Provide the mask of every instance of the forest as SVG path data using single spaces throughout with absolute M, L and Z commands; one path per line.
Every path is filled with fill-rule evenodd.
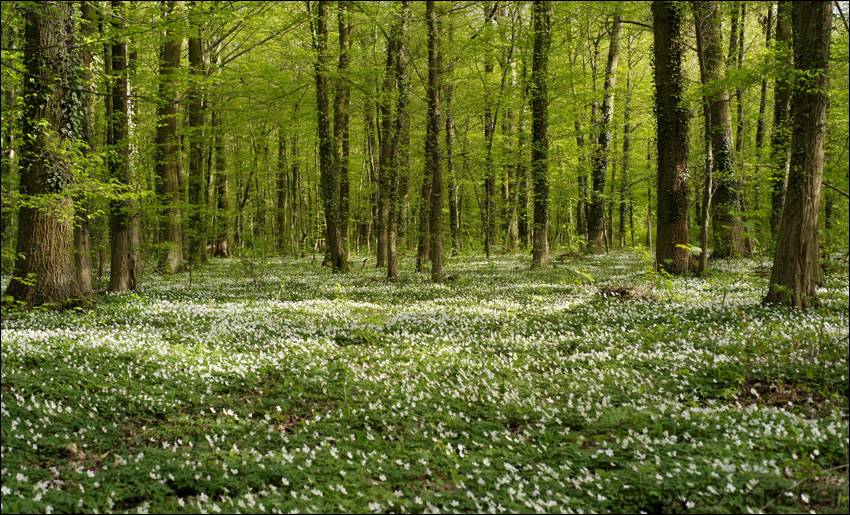
M 0 508 L 4 513 L 589 512 L 846 513 L 850 508 L 850 196 L 847 1 L 372 1 L 2 1 L 0 207 L 0 354 Z

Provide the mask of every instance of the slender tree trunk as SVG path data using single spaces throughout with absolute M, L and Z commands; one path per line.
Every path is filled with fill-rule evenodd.
M 628 35 L 626 39 L 627 46 L 626 51 L 627 64 L 626 77 L 626 83 L 624 103 L 624 113 L 623 136 L 621 184 L 619 192 L 619 210 L 618 243 L 621 248 L 626 247 L 626 204 L 627 198 L 630 194 L 629 175 L 631 136 L 632 128 L 630 122 L 632 89 L 631 84 L 632 60 L 632 50 L 631 46 L 633 35 Z
M 522 71 L 522 87 L 521 102 L 518 115 L 516 158 L 516 168 L 515 175 L 517 187 L 516 195 L 517 225 L 518 241 L 523 248 L 528 248 L 530 235 L 528 219 L 528 174 L 527 147 L 528 136 L 526 128 L 526 104 L 528 88 L 526 72 L 527 68 L 525 60 L 523 58 Z
M 321 194 L 325 220 L 325 240 L 332 268 L 335 273 L 338 269 L 339 259 L 337 224 L 339 185 L 336 174 L 333 169 L 333 145 L 331 140 L 328 83 L 327 58 L 327 34 L 328 0 L 319 0 L 315 19 L 314 48 L 316 52 L 315 76 L 317 109 L 318 155 Z
M 215 257 L 229 257 L 228 234 L 229 209 L 228 186 L 228 178 L 226 168 L 226 157 L 224 141 L 224 130 L 221 123 L 213 123 L 216 127 L 214 136 L 215 140 L 215 153 L 216 157 L 215 164 L 215 192 L 217 217 L 216 238 L 214 253 Z M 213 117 L 220 117 L 220 114 L 214 112 Z
M 335 167 L 339 191 L 339 198 L 338 211 L 336 215 L 336 244 L 337 251 L 335 268 L 342 272 L 348 272 L 348 223 L 350 215 L 349 184 L 349 79 L 348 74 L 351 24 L 349 10 L 349 2 L 345 0 L 338 1 L 339 55 L 336 92 L 334 102 L 334 119 Z
M 765 120 L 767 101 L 767 76 L 764 76 L 761 82 L 759 110 L 756 129 L 755 144 L 757 152 L 760 152 L 763 146 L 765 130 Z M 766 49 L 771 49 L 771 44 L 773 17 L 773 3 L 771 0 L 768 4 L 768 12 L 764 27 L 765 37 L 765 45 Z
M 287 243 L 287 231 L 286 215 L 288 211 L 287 201 L 289 188 L 288 181 L 289 176 L 286 147 L 286 135 L 282 126 L 278 128 L 278 152 L 276 184 L 276 240 L 278 252 L 285 252 Z
M 74 228 L 75 267 L 81 295 L 86 298 L 91 295 L 93 290 L 91 256 L 89 213 L 91 209 L 91 202 L 83 199 L 75 199 L 76 213 Z M 86 144 L 85 153 L 91 152 L 95 147 L 94 128 L 94 113 L 91 94 L 83 93 L 82 98 L 83 103 L 82 110 L 83 117 L 82 132 L 82 139 Z M 95 10 L 91 1 L 81 1 L 81 14 L 80 33 L 83 38 L 90 38 L 96 33 Z M 92 54 L 90 45 L 83 45 L 80 52 L 83 89 L 87 89 L 91 76 Z
M 534 34 L 533 57 L 530 99 L 532 114 L 532 137 L 531 146 L 532 160 L 531 164 L 534 187 L 534 210 L 533 231 L 532 268 L 541 268 L 546 266 L 548 262 L 547 220 L 549 187 L 548 182 L 548 90 L 547 86 L 548 60 L 551 38 L 551 3 L 537 0 L 533 4 L 533 26 Z
M 715 187 L 712 203 L 712 220 L 714 227 L 714 249 L 712 257 L 723 258 L 743 255 L 747 253 L 742 223 L 736 212 L 740 205 L 734 171 L 734 155 L 732 139 L 732 128 L 728 90 L 722 87 L 714 87 L 710 95 L 713 161 L 712 179 Z M 716 84 L 726 78 L 724 58 L 722 54 L 721 11 L 720 3 L 715 1 L 698 1 L 694 3 L 695 15 L 695 22 L 701 24 L 700 31 L 703 38 L 702 45 L 705 64 L 705 74 L 702 78 L 703 84 Z
M 708 253 L 708 238 L 713 186 L 712 176 L 713 164 L 711 115 L 711 103 L 707 96 L 703 95 L 701 101 L 703 111 L 704 131 L 704 181 L 700 217 L 700 241 L 701 251 L 698 266 L 698 273 L 703 274 L 706 269 Z M 698 23 L 695 10 L 695 22 L 697 49 L 697 53 L 701 77 L 706 77 L 704 48 L 702 43 L 704 39 L 702 32 L 703 23 Z
M 189 159 L 188 172 L 190 227 L 188 232 L 189 240 L 189 261 L 195 266 L 206 261 L 206 250 L 204 245 L 205 225 L 205 203 L 203 199 L 203 187 L 204 181 L 203 170 L 202 133 L 204 114 L 202 108 L 202 86 L 200 82 L 204 75 L 201 33 L 199 17 L 199 4 L 192 2 L 189 15 L 190 33 L 188 44 L 189 67 L 191 78 L 187 94 L 188 101 L 189 143 Z
M 387 276 L 389 280 L 395 280 L 398 276 L 398 234 L 401 221 L 401 206 L 400 175 L 407 175 L 409 156 L 409 147 L 408 79 L 406 67 L 406 59 L 407 25 L 410 14 L 409 1 L 403 0 L 401 7 L 401 12 L 395 28 L 394 44 L 395 56 L 393 60 L 395 65 L 395 81 L 397 85 L 397 100 L 395 129 L 391 146 L 392 159 L 388 180 L 389 185 L 388 244 L 387 260 L 388 272 Z
M 792 129 L 790 169 L 781 222 L 769 287 L 765 302 L 786 304 L 795 307 L 806 308 L 817 304 L 816 285 L 820 277 L 818 235 L 818 218 L 824 159 L 824 144 L 828 101 L 829 53 L 832 18 L 832 2 L 819 2 L 805 3 L 795 2 L 792 6 L 793 43 L 795 75 L 801 83 L 795 84 L 791 106 Z
M 427 0 L 426 5 L 426 15 L 428 30 L 428 56 L 429 68 L 427 94 L 428 98 L 428 121 L 426 130 L 425 153 L 425 173 L 432 175 L 430 203 L 430 244 L 431 278 L 432 282 L 440 284 L 443 280 L 442 257 L 442 176 L 439 147 L 440 117 L 440 85 L 441 62 L 439 46 L 439 29 L 433 0 Z
M 675 274 L 682 274 L 689 271 L 689 250 L 679 246 L 688 244 L 688 187 L 687 183 L 688 133 L 689 114 L 686 106 L 682 59 L 686 46 L 683 33 L 684 17 L 684 5 L 678 2 L 656 1 L 652 3 L 654 35 L 655 110 L 657 120 L 657 212 L 656 235 L 656 267 Z
M 453 155 L 453 143 L 455 132 L 452 104 L 453 85 L 451 79 L 453 69 L 452 65 L 448 64 L 445 71 L 446 79 L 444 86 L 445 124 L 446 170 L 448 178 L 447 190 L 449 207 L 450 235 L 452 255 L 456 256 L 460 251 L 461 244 L 460 239 L 459 215 L 458 208 L 458 187 L 455 173 Z M 454 29 L 450 16 L 446 22 L 447 26 L 446 30 L 448 38 L 449 48 L 453 43 L 453 35 Z
M 611 31 L 608 58 L 607 62 L 601 118 L 597 128 L 598 140 L 594 154 L 592 176 L 592 188 L 589 208 L 588 227 L 588 251 L 592 253 L 600 253 L 605 250 L 604 229 L 605 185 L 608 163 L 608 156 L 611 138 L 610 125 L 613 116 L 614 100 L 614 92 L 619 54 L 619 38 L 621 27 L 621 19 L 615 15 Z
M 396 43 L 391 35 L 387 40 L 387 49 L 385 73 L 381 94 L 380 111 L 381 123 L 379 135 L 380 139 L 379 174 L 378 213 L 377 224 L 376 267 L 387 266 L 388 256 L 389 222 L 390 198 L 390 179 L 392 162 L 392 129 L 393 125 L 392 108 L 393 93 L 395 86 L 395 65 L 394 60 Z
M 178 34 L 174 24 L 167 24 L 163 42 L 160 50 L 159 89 L 160 102 L 157 106 L 157 116 L 159 120 L 156 135 L 156 168 L 158 179 L 157 198 L 162 204 L 159 218 L 164 220 L 158 240 L 167 244 L 168 248 L 162 262 L 163 273 L 172 274 L 183 270 L 182 216 L 180 207 L 182 199 L 179 176 L 179 146 L 177 132 L 177 76 L 180 66 L 182 39 Z M 177 16 L 177 1 L 171 0 L 166 5 L 164 15 L 169 16 Z
M 127 43 L 120 36 L 113 39 L 111 54 L 113 76 L 111 84 L 111 92 L 114 112 L 112 127 L 113 150 L 110 162 L 110 176 L 124 186 L 130 186 L 130 171 L 129 167 L 130 147 L 129 143 Z M 133 203 L 126 200 L 110 202 L 110 230 L 111 250 L 110 291 L 117 292 L 137 289 L 137 279 L 135 272 L 138 255 L 132 236 Z M 120 33 L 124 28 L 125 10 L 123 1 L 112 1 L 113 12 L 112 23 L 114 29 Z
M 737 114 L 735 138 L 735 146 L 736 170 L 737 174 L 734 178 L 736 202 L 735 209 L 741 212 L 746 211 L 746 201 L 744 175 L 745 121 L 743 91 L 740 85 L 736 85 L 735 93 Z M 746 12 L 746 2 L 739 0 L 738 11 L 741 17 L 737 20 L 733 20 L 733 36 L 730 40 L 729 65 L 739 71 L 743 65 L 743 58 L 745 38 Z M 752 243 L 741 224 L 741 255 L 748 256 L 752 254 Z M 734 31 L 737 24 L 737 32 Z
M 43 208 L 20 207 L 18 219 L 18 236 L 14 272 L 5 294 L 31 305 L 50 303 L 62 304 L 68 300 L 85 296 L 78 281 L 74 258 L 74 207 L 71 198 L 63 193 L 72 179 L 68 159 L 58 151 L 68 141 L 80 138 L 83 105 L 74 90 L 79 88 L 79 54 L 70 51 L 75 45 L 73 4 L 61 2 L 39 2 L 22 6 L 24 17 L 24 66 L 32 80 L 24 81 L 23 92 L 22 134 L 26 135 L 21 144 L 19 190 L 24 195 L 55 195 L 54 204 Z
M 774 237 L 778 237 L 779 223 L 781 219 L 786 180 L 790 159 L 791 126 L 789 118 L 791 94 L 791 85 L 788 74 L 781 72 L 790 66 L 792 53 L 792 33 L 791 20 L 792 2 L 783 0 L 778 2 L 775 48 L 777 59 L 776 65 L 780 72 L 775 80 L 774 91 L 774 105 L 773 126 L 771 134 L 771 156 L 770 161 L 772 166 L 771 183 L 772 188 L 771 199 L 771 215 L 770 220 L 771 230 Z

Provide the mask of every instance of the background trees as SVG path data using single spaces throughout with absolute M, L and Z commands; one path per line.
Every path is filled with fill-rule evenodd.
M 650 244 L 665 260 L 683 244 L 709 247 L 701 258 L 772 253 L 776 245 L 791 138 L 789 109 L 794 83 L 790 2 L 689 2 L 681 26 L 681 92 L 657 91 L 653 73 L 664 73 L 654 43 L 654 15 L 649 3 L 558 3 L 544 7 L 531 2 L 452 2 L 434 6 L 434 41 L 425 3 L 316 2 L 282 3 L 236 2 L 91 2 L 66 6 L 72 37 L 80 40 L 78 86 L 83 114 L 80 135 L 45 136 L 47 149 L 78 139 L 84 149 L 60 189 L 72 198 L 78 271 L 89 257 L 93 287 L 103 289 L 111 273 L 118 289 L 131 287 L 127 256 L 134 256 L 134 272 L 178 273 L 190 259 L 202 263 L 204 255 L 326 255 L 331 268 L 341 271 L 364 258 L 396 278 L 403 260 L 417 256 L 420 270 L 433 269 L 433 244 L 451 245 L 452 253 L 503 253 L 532 246 L 535 263 L 544 264 L 545 250 L 601 252 Z M 72 92 L 49 72 L 30 72 L 25 59 L 28 3 L 11 2 L 3 8 L 2 266 L 5 278 L 27 271 L 16 255 L 28 248 L 30 218 L 39 200 L 59 206 L 58 185 L 32 190 L 29 158 L 35 127 L 28 119 L 27 88 Z M 848 205 L 846 64 L 847 31 L 838 8 L 831 8 L 833 38 L 824 141 L 824 199 L 817 232 L 824 255 L 846 250 Z M 694 116 L 691 126 L 709 128 L 671 139 L 665 113 L 687 108 Z M 667 148 L 677 143 L 678 191 L 652 184 L 655 177 L 669 178 Z M 667 248 L 666 226 L 673 211 L 679 213 L 676 243 Z M 431 66 L 432 41 L 437 47 L 438 66 Z M 52 23 L 49 32 L 67 30 Z M 22 283 L 10 280 L 10 293 Z M 434 238 L 441 223 L 449 228 Z M 695 194 L 684 198 L 685 184 Z

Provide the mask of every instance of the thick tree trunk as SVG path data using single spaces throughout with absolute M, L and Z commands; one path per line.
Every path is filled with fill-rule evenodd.
M 156 136 L 156 148 L 157 152 L 156 167 L 158 178 L 157 198 L 161 204 L 160 216 L 164 224 L 160 230 L 159 242 L 167 244 L 168 248 L 162 262 L 162 269 L 165 274 L 171 274 L 184 270 L 183 258 L 181 195 L 179 172 L 179 146 L 177 134 L 177 85 L 180 63 L 182 40 L 173 24 L 167 24 L 165 36 L 160 52 L 159 85 L 159 95 L 161 100 L 157 107 L 157 116 L 159 120 Z M 174 0 L 167 2 L 166 16 L 175 16 L 178 3 Z
M 427 0 L 426 5 L 426 15 L 428 30 L 428 56 L 429 68 L 427 94 L 428 98 L 428 119 L 426 131 L 425 152 L 425 174 L 432 175 L 430 202 L 430 221 L 429 226 L 430 236 L 431 281 L 440 284 L 443 280 L 442 257 L 442 177 L 439 146 L 440 118 L 440 81 L 441 63 L 439 45 L 439 29 L 433 0 Z
M 395 56 L 393 60 L 395 65 L 395 79 L 398 93 L 397 100 L 395 129 L 391 146 L 392 160 L 388 176 L 389 190 L 389 196 L 387 264 L 388 270 L 387 276 L 389 280 L 395 280 L 398 276 L 398 234 L 401 221 L 401 207 L 402 201 L 400 179 L 401 175 L 407 176 L 409 163 L 409 133 L 408 92 L 409 84 L 406 67 L 406 53 L 407 23 L 410 16 L 409 2 L 405 0 L 402 3 L 400 16 L 395 28 L 394 44 Z
M 790 165 L 787 188 L 769 288 L 765 302 L 786 304 L 795 307 L 806 308 L 817 304 L 816 284 L 819 279 L 818 217 L 824 160 L 824 144 L 828 99 L 829 53 L 832 17 L 831 2 L 792 3 L 793 46 L 795 75 L 800 82 L 795 85 L 791 105 L 792 143 Z
M 616 15 L 612 25 L 604 86 L 604 93 L 601 116 L 596 131 L 598 139 L 594 154 L 592 174 L 592 188 L 590 200 L 588 221 L 588 234 L 587 251 L 593 253 L 602 253 L 605 249 L 604 228 L 605 185 L 608 163 L 608 155 L 611 137 L 610 125 L 613 116 L 614 102 L 614 92 L 619 54 L 619 38 L 621 27 L 621 19 Z
M 336 217 L 336 247 L 337 251 L 335 268 L 342 272 L 348 271 L 348 223 L 350 215 L 349 184 L 349 79 L 348 74 L 351 24 L 349 10 L 349 2 L 345 0 L 338 0 L 339 55 L 336 90 L 334 102 L 335 171 L 339 190 L 339 202 Z
M 772 189 L 771 198 L 771 214 L 770 221 L 771 231 L 775 238 L 778 237 L 779 223 L 781 219 L 786 180 L 790 158 L 791 127 L 789 117 L 791 94 L 791 84 L 787 73 L 780 73 L 775 80 L 774 91 L 774 105 L 773 126 L 771 134 L 771 185 Z M 777 57 L 776 65 L 779 70 L 783 70 L 789 67 L 792 59 L 792 32 L 791 21 L 792 1 L 778 1 L 775 47 L 775 53 Z
M 683 33 L 684 17 L 684 5 L 678 2 L 656 1 L 652 3 L 654 36 L 655 110 L 657 121 L 657 212 L 656 235 L 656 267 L 675 274 L 682 274 L 689 271 L 689 250 L 679 246 L 688 244 L 688 187 L 687 183 L 688 133 L 689 112 L 686 107 L 684 79 L 682 59 L 686 46 Z
M 724 258 L 748 254 L 741 219 L 736 213 L 740 206 L 738 189 L 734 171 L 734 157 L 729 94 L 727 88 L 714 86 L 709 96 L 711 114 L 713 164 L 712 179 L 715 186 L 712 204 L 712 220 L 714 227 L 714 249 L 711 257 Z M 718 1 L 698 1 L 694 3 L 695 15 L 695 22 L 700 24 L 700 32 L 703 38 L 702 45 L 705 64 L 702 80 L 703 84 L 715 85 L 726 77 L 722 47 L 721 20 L 721 7 Z
M 534 186 L 534 203 L 532 268 L 542 268 L 548 264 L 548 242 L 547 237 L 548 195 L 549 191 L 548 178 L 548 90 L 547 86 L 548 60 L 551 38 L 551 3 L 537 0 L 533 3 L 533 26 L 534 34 L 532 75 L 530 89 L 530 99 L 532 115 L 531 168 Z
M 23 94 L 22 133 L 26 135 L 21 144 L 19 190 L 24 195 L 55 195 L 55 204 L 41 208 L 21 207 L 19 211 L 17 251 L 13 276 L 6 291 L 7 295 L 31 305 L 50 303 L 63 303 L 70 299 L 86 296 L 79 285 L 74 258 L 74 207 L 71 198 L 63 193 L 71 180 L 70 161 L 55 149 L 63 148 L 68 139 L 75 140 L 81 136 L 82 103 L 74 90 L 79 88 L 79 55 L 71 51 L 75 44 L 74 30 L 74 4 L 61 2 L 39 2 L 21 7 L 24 13 L 24 65 L 29 76 L 37 79 L 24 81 Z

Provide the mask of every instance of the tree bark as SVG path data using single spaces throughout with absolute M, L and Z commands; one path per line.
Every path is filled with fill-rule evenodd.
M 89 212 L 91 211 L 91 202 L 84 199 L 79 199 L 75 201 L 77 209 L 74 230 L 75 267 L 81 294 L 85 297 L 89 297 L 93 290 L 91 256 Z M 85 153 L 93 151 L 95 146 L 94 129 L 94 113 L 91 93 L 83 93 L 83 116 L 82 139 L 86 144 Z M 94 7 L 91 1 L 84 1 L 80 3 L 82 16 L 80 26 L 80 33 L 83 38 L 92 37 L 96 30 L 96 16 Z M 81 58 L 82 82 L 85 90 L 90 81 L 92 61 L 92 53 L 90 45 L 83 45 L 80 52 Z
M 712 204 L 712 222 L 714 226 L 714 247 L 712 258 L 725 258 L 748 254 L 741 219 L 736 213 L 740 206 L 736 180 L 734 174 L 734 154 L 732 138 L 732 125 L 728 90 L 721 83 L 726 77 L 722 46 L 721 21 L 721 7 L 719 2 L 713 1 L 694 1 L 695 22 L 700 24 L 705 65 L 702 80 L 710 100 L 712 137 L 713 164 L 712 177 L 715 187 Z
M 447 189 L 449 208 L 450 236 L 452 255 L 456 256 L 461 250 L 461 241 L 458 206 L 458 186 L 454 168 L 453 143 L 455 132 L 452 104 L 453 86 L 451 82 L 451 76 L 453 69 L 452 65 L 448 64 L 445 71 L 446 81 L 443 87 L 443 94 L 445 109 L 445 134 L 446 156 L 446 171 L 448 179 Z M 453 36 L 454 28 L 450 18 L 446 21 L 447 26 L 446 31 L 450 48 L 453 43 Z
M 532 115 L 531 168 L 534 186 L 534 210 L 533 229 L 532 268 L 544 268 L 548 262 L 548 251 L 547 228 L 549 186 L 548 181 L 548 90 L 547 85 L 548 59 L 551 40 L 551 3 L 537 0 L 533 4 L 533 28 L 534 34 L 532 75 L 530 87 L 530 99 Z
M 395 65 L 394 61 L 395 51 L 395 42 L 391 34 L 387 39 L 386 59 L 385 72 L 379 106 L 380 116 L 379 147 L 380 145 L 379 166 L 378 216 L 376 222 L 377 241 L 376 246 L 376 267 L 387 266 L 388 257 L 389 221 L 390 198 L 391 194 L 389 181 L 391 173 L 390 169 L 392 165 L 392 131 L 393 125 L 392 106 L 393 94 L 395 87 Z
M 228 232 L 229 210 L 228 187 L 228 178 L 226 168 L 226 159 L 224 139 L 224 130 L 221 126 L 219 113 L 214 112 L 212 116 L 220 121 L 213 124 L 215 128 L 214 138 L 215 152 L 215 179 L 216 231 L 214 254 L 217 257 L 229 258 Z
M 708 253 L 708 239 L 710 216 L 713 193 L 713 182 L 712 178 L 713 160 L 710 100 L 707 95 L 703 95 L 701 101 L 703 113 L 704 129 L 704 176 L 700 218 L 700 241 L 701 251 L 698 266 L 698 273 L 703 274 L 706 269 Z M 705 64 L 705 56 L 703 46 L 704 38 L 702 34 L 703 23 L 699 23 L 698 14 L 695 10 L 695 24 L 698 60 L 701 77 L 706 77 Z
M 767 100 L 767 78 L 766 76 L 761 80 L 759 111 L 756 128 L 755 145 L 758 153 L 763 146 L 765 130 L 765 120 Z M 765 45 L 766 49 L 771 49 L 771 44 L 773 17 L 773 3 L 771 0 L 767 5 L 768 9 L 767 16 L 764 27 L 765 37 Z
M 619 38 L 621 27 L 621 21 L 619 16 L 615 16 L 612 25 L 604 86 L 604 92 L 601 117 L 596 128 L 597 136 L 597 144 L 594 154 L 592 174 L 592 189 L 590 199 L 588 223 L 588 237 L 587 250 L 592 253 L 602 253 L 605 249 L 604 229 L 605 186 L 608 163 L 608 156 L 611 138 L 610 124 L 613 116 L 614 100 L 614 92 L 619 54 Z
M 192 1 L 189 14 L 190 35 L 188 39 L 188 49 L 190 80 L 187 95 L 188 100 L 189 146 L 188 182 L 189 190 L 189 253 L 188 260 L 195 266 L 205 262 L 207 258 L 204 242 L 206 219 L 205 212 L 206 203 L 203 197 L 203 188 L 204 182 L 203 171 L 202 132 L 204 121 L 204 113 L 202 107 L 202 87 L 201 80 L 204 75 L 201 31 L 199 19 L 199 4 Z
M 327 34 L 328 0 L 319 0 L 315 19 L 314 48 L 316 52 L 315 75 L 317 108 L 318 156 L 321 194 L 325 220 L 325 239 L 331 266 L 334 272 L 338 271 L 339 257 L 337 223 L 339 188 L 337 177 L 333 167 L 333 145 L 331 140 L 327 61 Z
M 829 53 L 832 18 L 831 2 L 796 3 L 792 4 L 792 20 L 795 75 L 800 82 L 795 84 L 791 106 L 792 127 L 790 168 L 781 222 L 769 287 L 765 302 L 789 305 L 793 307 L 805 308 L 817 305 L 816 284 L 819 279 L 818 217 L 824 160 L 824 142 L 828 101 Z
M 289 167 L 287 162 L 286 149 L 286 133 L 283 129 L 283 125 L 277 128 L 277 176 L 276 180 L 277 200 L 277 206 L 275 210 L 275 223 L 277 230 L 277 252 L 286 252 L 289 239 L 289 227 L 286 222 L 286 216 L 289 210 L 288 202 L 289 198 Z
M 781 220 L 786 179 L 790 160 L 791 127 L 789 117 L 791 94 L 791 86 L 787 70 L 791 66 L 792 56 L 792 33 L 791 20 L 792 2 L 783 0 L 778 2 L 775 46 L 776 66 L 779 71 L 774 84 L 774 105 L 773 126 L 771 134 L 771 154 L 770 161 L 772 165 L 771 182 L 771 209 L 770 226 L 774 238 L 778 237 L 779 224 Z
M 43 207 L 20 207 L 18 219 L 18 235 L 14 272 L 5 294 L 31 305 L 50 303 L 62 304 L 71 299 L 84 297 L 76 272 L 74 257 L 74 207 L 71 198 L 63 193 L 72 179 L 68 157 L 57 151 L 69 140 L 79 139 L 81 130 L 82 103 L 75 90 L 79 89 L 79 55 L 70 50 L 75 46 L 73 4 L 61 2 L 39 2 L 22 6 L 24 13 L 24 65 L 28 75 L 35 80 L 24 80 L 23 93 L 22 134 L 26 135 L 21 143 L 19 191 L 24 196 L 56 195 L 55 201 Z
M 428 97 L 428 121 L 426 130 L 425 153 L 425 173 L 432 175 L 430 202 L 430 244 L 431 278 L 432 282 L 439 283 L 443 282 L 442 253 L 442 177 L 439 146 L 440 118 L 440 84 L 441 62 L 439 46 L 439 29 L 433 0 L 427 0 L 426 5 L 426 15 L 428 30 L 428 56 L 429 68 L 427 93 Z
M 631 45 L 632 39 L 632 35 L 628 35 L 626 39 L 627 46 L 626 51 L 627 66 L 624 105 L 623 137 L 622 158 L 621 184 L 619 192 L 619 207 L 618 242 L 621 248 L 626 247 L 626 200 L 629 194 L 629 176 L 631 137 L 632 128 L 630 122 L 632 89 L 631 84 L 632 60 L 632 50 Z
M 129 142 L 127 42 L 119 36 L 114 38 L 111 51 L 112 70 L 111 93 L 113 105 L 112 137 L 113 143 L 112 157 L 109 161 L 110 167 L 110 176 L 120 184 L 130 187 L 130 147 Z M 138 251 L 132 234 L 133 202 L 127 200 L 110 202 L 110 238 L 111 248 L 110 291 L 117 292 L 137 289 L 136 267 L 138 262 Z M 120 33 L 124 26 L 125 13 L 123 1 L 113 1 L 112 26 Z
M 682 274 L 689 271 L 689 250 L 679 246 L 688 244 L 688 186 L 687 182 L 688 134 L 689 114 L 685 98 L 684 73 L 682 59 L 686 46 L 683 33 L 684 17 L 684 5 L 678 2 L 656 1 L 652 3 L 654 42 L 655 101 L 655 112 L 657 119 L 656 143 L 657 147 L 657 211 L 656 234 L 656 268 L 675 274 Z
M 156 167 L 158 178 L 157 198 L 162 202 L 160 217 L 165 220 L 159 236 L 159 242 L 167 244 L 167 250 L 162 261 L 162 269 L 165 274 L 172 274 L 184 270 L 183 256 L 181 198 L 179 174 L 179 144 L 177 134 L 177 76 L 180 66 L 182 39 L 174 25 L 169 23 L 166 27 L 165 36 L 160 50 L 159 91 L 160 102 L 157 107 L 157 119 L 156 148 L 157 152 Z M 166 4 L 165 16 L 177 16 L 177 1 L 171 0 Z
M 409 131 L 408 94 L 409 84 L 406 66 L 406 49 L 407 27 L 410 11 L 409 1 L 403 0 L 401 7 L 401 12 L 395 28 L 394 45 L 395 55 L 393 59 L 395 67 L 395 82 L 397 86 L 397 99 L 395 127 L 392 137 L 391 151 L 392 157 L 388 180 L 389 186 L 389 196 L 387 264 L 388 270 L 387 276 L 389 280 L 395 280 L 398 276 L 398 234 L 401 221 L 401 212 L 402 194 L 399 176 L 408 174 L 409 160 Z
M 337 81 L 334 105 L 335 170 L 339 191 L 339 199 L 338 210 L 336 214 L 336 242 L 335 246 L 337 250 L 335 268 L 342 272 L 348 272 L 348 222 L 350 215 L 349 182 L 349 79 L 348 74 L 351 24 L 348 0 L 337 1 L 338 11 L 339 45 L 339 58 L 337 70 Z

